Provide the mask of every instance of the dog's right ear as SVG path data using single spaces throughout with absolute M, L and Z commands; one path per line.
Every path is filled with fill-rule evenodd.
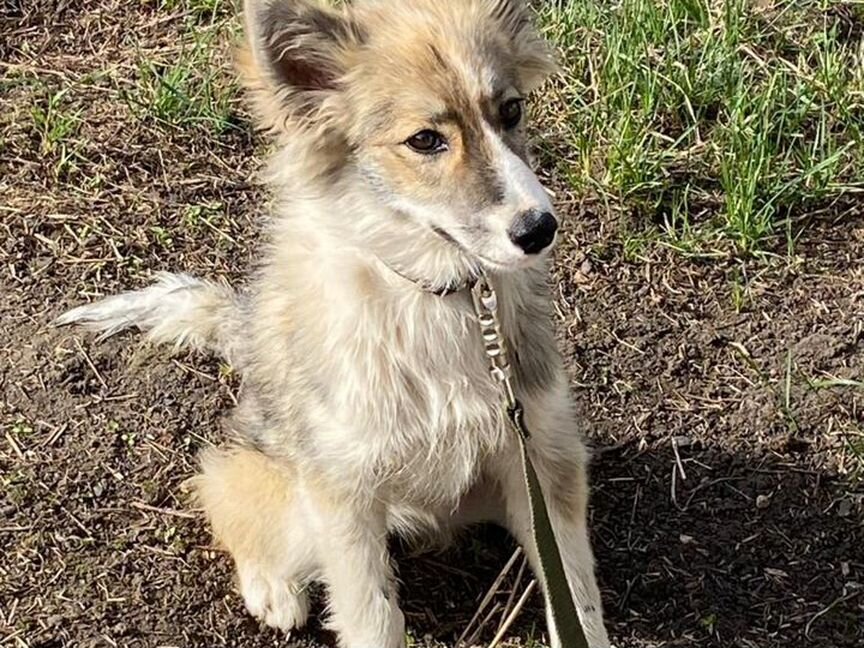
M 326 130 L 328 119 L 332 119 L 343 77 L 347 71 L 349 55 L 363 42 L 362 33 L 347 10 L 338 11 L 309 0 L 245 0 L 245 17 L 248 49 L 239 53 L 238 60 L 244 82 L 251 94 L 262 127 L 279 130 L 289 130 L 288 126 Z

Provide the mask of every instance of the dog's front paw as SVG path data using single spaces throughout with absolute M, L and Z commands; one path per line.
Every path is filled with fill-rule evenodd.
M 309 611 L 309 602 L 307 593 L 295 582 L 284 579 L 275 578 L 259 570 L 252 568 L 248 568 L 239 571 L 241 593 L 248 612 L 268 626 L 287 632 L 305 625 Z
M 352 624 L 335 626 L 331 617 L 331 627 L 336 630 L 340 639 L 339 643 L 346 648 L 405 648 L 406 644 L 404 614 L 398 606 L 390 604 L 387 610 L 368 608 L 365 614 L 355 616 Z

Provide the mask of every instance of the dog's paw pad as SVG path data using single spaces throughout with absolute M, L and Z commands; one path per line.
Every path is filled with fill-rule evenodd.
M 307 594 L 297 582 L 267 576 L 256 570 L 246 570 L 240 573 L 241 593 L 249 613 L 269 626 L 287 632 L 303 626 L 306 622 L 309 611 L 309 602 Z

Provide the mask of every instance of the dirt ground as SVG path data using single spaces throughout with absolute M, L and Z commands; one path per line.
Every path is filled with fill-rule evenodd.
M 171 36 L 189 16 L 158 13 L 152 5 L 115 2 L 56 3 L 27 11 L 13 2 L 0 39 L 3 80 L 0 95 L 0 388 L 0 645 L 21 647 L 170 646 L 184 647 L 294 645 L 246 616 L 234 586 L 228 557 L 213 547 L 205 525 L 184 499 L 182 484 L 193 472 L 197 450 L 220 439 L 220 419 L 233 404 L 239 379 L 211 358 L 146 349 L 131 335 L 98 343 L 92 336 L 48 326 L 66 306 L 145 283 L 150 273 L 167 268 L 240 282 L 252 262 L 263 214 L 262 194 L 253 181 L 263 147 L 241 119 L 223 134 L 161 126 L 135 113 L 117 96 L 136 80 L 136 56 L 171 45 Z M 626 242 L 632 227 L 587 198 L 571 197 L 556 178 L 550 178 L 567 224 L 555 262 L 556 308 L 561 342 L 594 453 L 592 528 L 608 621 L 616 646 L 861 647 L 864 643 L 864 496 L 861 454 L 864 447 L 864 347 L 864 212 L 860 204 L 837 205 L 803 223 L 793 258 L 779 240 L 774 255 L 746 262 L 729 258 L 687 258 L 656 243 L 635 251 Z M 483 528 L 442 554 L 399 549 L 407 622 L 420 643 L 452 645 L 513 548 L 501 532 Z M 45 149 L 30 110 L 66 86 L 64 105 L 82 115 L 74 139 L 74 164 L 58 169 L 59 148 Z M 544 633 L 536 596 L 511 633 L 513 643 L 530 645 Z M 292 639 L 296 645 L 333 645 L 333 638 L 316 623 Z

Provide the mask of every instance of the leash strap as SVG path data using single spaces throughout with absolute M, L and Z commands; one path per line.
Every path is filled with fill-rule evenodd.
M 490 362 L 490 374 L 503 386 L 507 415 L 516 432 L 519 442 L 523 475 L 527 491 L 531 520 L 531 530 L 538 554 L 541 574 L 552 615 L 562 648 L 588 648 L 588 644 L 575 607 L 564 570 L 560 553 L 539 480 L 531 458 L 529 448 L 530 434 L 525 425 L 522 407 L 515 395 L 512 384 L 511 370 L 507 357 L 506 345 L 500 327 L 497 315 L 497 297 L 485 273 L 481 273 L 472 291 L 474 306 L 480 325 L 486 352 Z
M 540 565 L 552 614 L 561 643 L 562 648 L 588 648 L 587 641 L 574 605 L 564 570 L 557 541 L 552 527 L 541 486 L 529 454 L 528 443 L 530 436 L 522 420 L 521 406 L 514 410 L 508 410 L 511 420 L 518 433 L 522 463 L 523 474 L 527 490 L 532 523 L 532 533 L 537 548 Z

